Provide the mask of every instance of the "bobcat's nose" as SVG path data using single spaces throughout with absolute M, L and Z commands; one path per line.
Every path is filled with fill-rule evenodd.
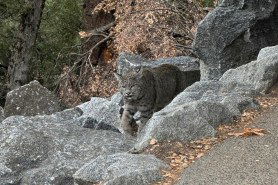
M 129 91 L 125 93 L 126 96 L 130 96 L 131 94 L 131 92 Z

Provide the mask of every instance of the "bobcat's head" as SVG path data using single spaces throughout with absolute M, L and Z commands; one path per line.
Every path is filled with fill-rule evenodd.
M 122 76 L 122 75 L 115 73 L 114 74 L 117 79 L 119 83 L 119 89 L 122 94 L 124 97 L 124 99 L 128 101 L 137 100 L 141 99 L 144 95 L 144 83 L 142 79 L 142 69 L 139 70 L 130 72 L 127 74 Z

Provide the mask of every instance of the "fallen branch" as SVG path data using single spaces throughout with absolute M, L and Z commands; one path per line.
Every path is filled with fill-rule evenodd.
M 89 50 L 91 52 L 102 44 L 106 42 L 111 39 L 111 38 L 113 34 L 112 33 L 110 34 L 106 37 L 100 41 L 96 44 L 95 45 L 94 47 Z
M 106 35 L 102 33 L 108 30 L 115 25 L 115 22 L 111 22 L 113 23 L 110 23 L 99 28 L 96 28 L 96 29 L 85 32 L 86 31 L 80 31 L 79 34 L 81 38 L 85 38 L 95 36 L 106 36 Z
M 174 44 L 178 47 L 179 47 L 190 50 L 193 50 L 193 48 L 189 46 L 187 46 L 180 44 Z
M 159 8 L 155 9 L 143 10 L 133 11 L 129 13 L 131 14 L 144 13 L 148 12 L 159 11 L 171 11 L 171 9 L 167 8 L 163 8 L 157 9 Z

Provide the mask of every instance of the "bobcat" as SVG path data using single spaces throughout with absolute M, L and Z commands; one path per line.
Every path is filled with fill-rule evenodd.
M 152 117 L 153 113 L 160 110 L 166 106 L 177 94 L 196 81 L 200 80 L 200 74 L 196 71 L 192 71 L 184 72 L 180 71 L 178 67 L 172 65 L 164 64 L 156 68 L 148 69 L 139 68 L 141 69 L 137 71 L 132 71 L 123 76 L 116 73 L 115 72 L 115 76 L 119 83 L 120 92 L 122 93 L 124 101 L 123 111 L 121 119 L 121 126 L 124 132 L 131 135 L 135 135 L 136 132 L 133 125 L 135 121 L 133 117 L 137 111 L 140 113 L 140 116 L 136 123 L 138 126 L 138 132 L 142 130 L 148 120 Z M 188 80 L 184 81 L 186 77 Z

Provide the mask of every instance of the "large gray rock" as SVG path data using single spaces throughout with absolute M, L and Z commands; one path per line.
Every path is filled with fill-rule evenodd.
M 277 0 L 265 0 L 255 1 L 249 0 L 245 1 L 241 0 L 223 0 L 221 4 L 210 13 L 206 17 L 200 24 L 198 28 L 194 45 L 194 50 L 203 62 L 201 62 L 201 80 L 219 79 L 226 70 L 233 68 L 235 68 L 256 59 L 260 49 L 269 46 L 278 45 L 278 21 L 277 23 L 278 15 L 278 4 Z
M 134 148 L 134 152 L 140 151 L 149 145 L 150 140 L 154 138 L 159 141 L 172 141 L 176 140 L 187 141 L 215 135 L 217 131 L 216 130 L 219 125 L 224 123 L 228 124 L 241 115 L 244 110 L 252 108 L 258 109 L 259 107 L 258 103 L 252 98 L 257 93 L 248 86 L 231 83 L 224 83 L 217 81 L 201 81 L 194 84 L 181 93 L 168 105 L 160 111 L 155 113 L 147 123 L 145 127 L 139 135 Z
M 4 119 L 4 110 L 0 105 L 0 124 Z
M 249 63 L 241 66 L 235 69 L 231 69 L 224 73 L 224 74 L 219 81 L 227 83 L 231 82 L 239 84 L 243 84 L 247 86 L 250 86 L 250 88 L 262 93 L 265 93 L 277 82 L 278 78 L 278 45 L 273 47 L 262 49 L 258 57 L 258 60 Z
M 6 117 L 14 115 L 19 115 L 30 116 L 47 114 L 51 114 L 62 110 L 59 99 L 51 92 L 47 89 L 39 84 L 39 82 L 35 81 L 33 81 L 28 84 L 11 91 L 7 94 L 4 110 L 5 110 L 5 115 Z
M 87 162 L 101 155 L 112 154 L 129 150 L 133 145 L 133 140 L 126 137 L 119 133 L 108 131 L 85 129 L 74 124 L 75 120 L 83 113 L 76 109 L 71 109 L 62 112 L 47 116 L 23 117 L 25 116 L 12 116 L 5 119 L 0 125 L 0 184 L 37 185 L 74 185 L 72 176 L 77 170 Z
M 199 63 L 200 63 L 199 59 L 188 56 L 184 56 L 168 58 L 164 58 L 152 61 L 144 58 L 139 55 L 135 55 L 126 53 L 121 53 L 118 60 L 118 73 L 121 74 L 125 74 L 131 70 L 133 70 L 141 67 L 146 68 L 154 68 L 159 66 L 163 64 L 168 64 L 176 66 L 182 71 L 196 71 L 196 73 L 199 73 Z
M 153 116 L 149 121 L 146 126 L 142 131 L 135 146 L 135 150 L 140 150 L 148 146 L 151 139 L 155 139 L 159 141 L 176 141 L 174 140 L 187 141 L 203 138 L 204 137 L 215 136 L 216 132 L 216 128 L 219 124 L 231 122 L 233 119 L 234 115 L 232 115 L 228 108 L 227 108 L 220 103 L 215 102 L 205 101 L 200 100 L 198 101 L 193 101 L 193 102 L 180 105 L 166 106 L 162 111 L 156 112 Z
M 161 170 L 165 169 L 170 167 L 164 163 L 151 155 L 135 155 L 124 153 L 120 153 L 118 154 L 101 156 L 90 162 L 86 164 L 74 174 L 74 178 L 77 185 L 84 185 L 95 184 L 101 182 L 106 184 L 104 185 L 148 185 L 152 184 L 157 181 L 162 179 Z

